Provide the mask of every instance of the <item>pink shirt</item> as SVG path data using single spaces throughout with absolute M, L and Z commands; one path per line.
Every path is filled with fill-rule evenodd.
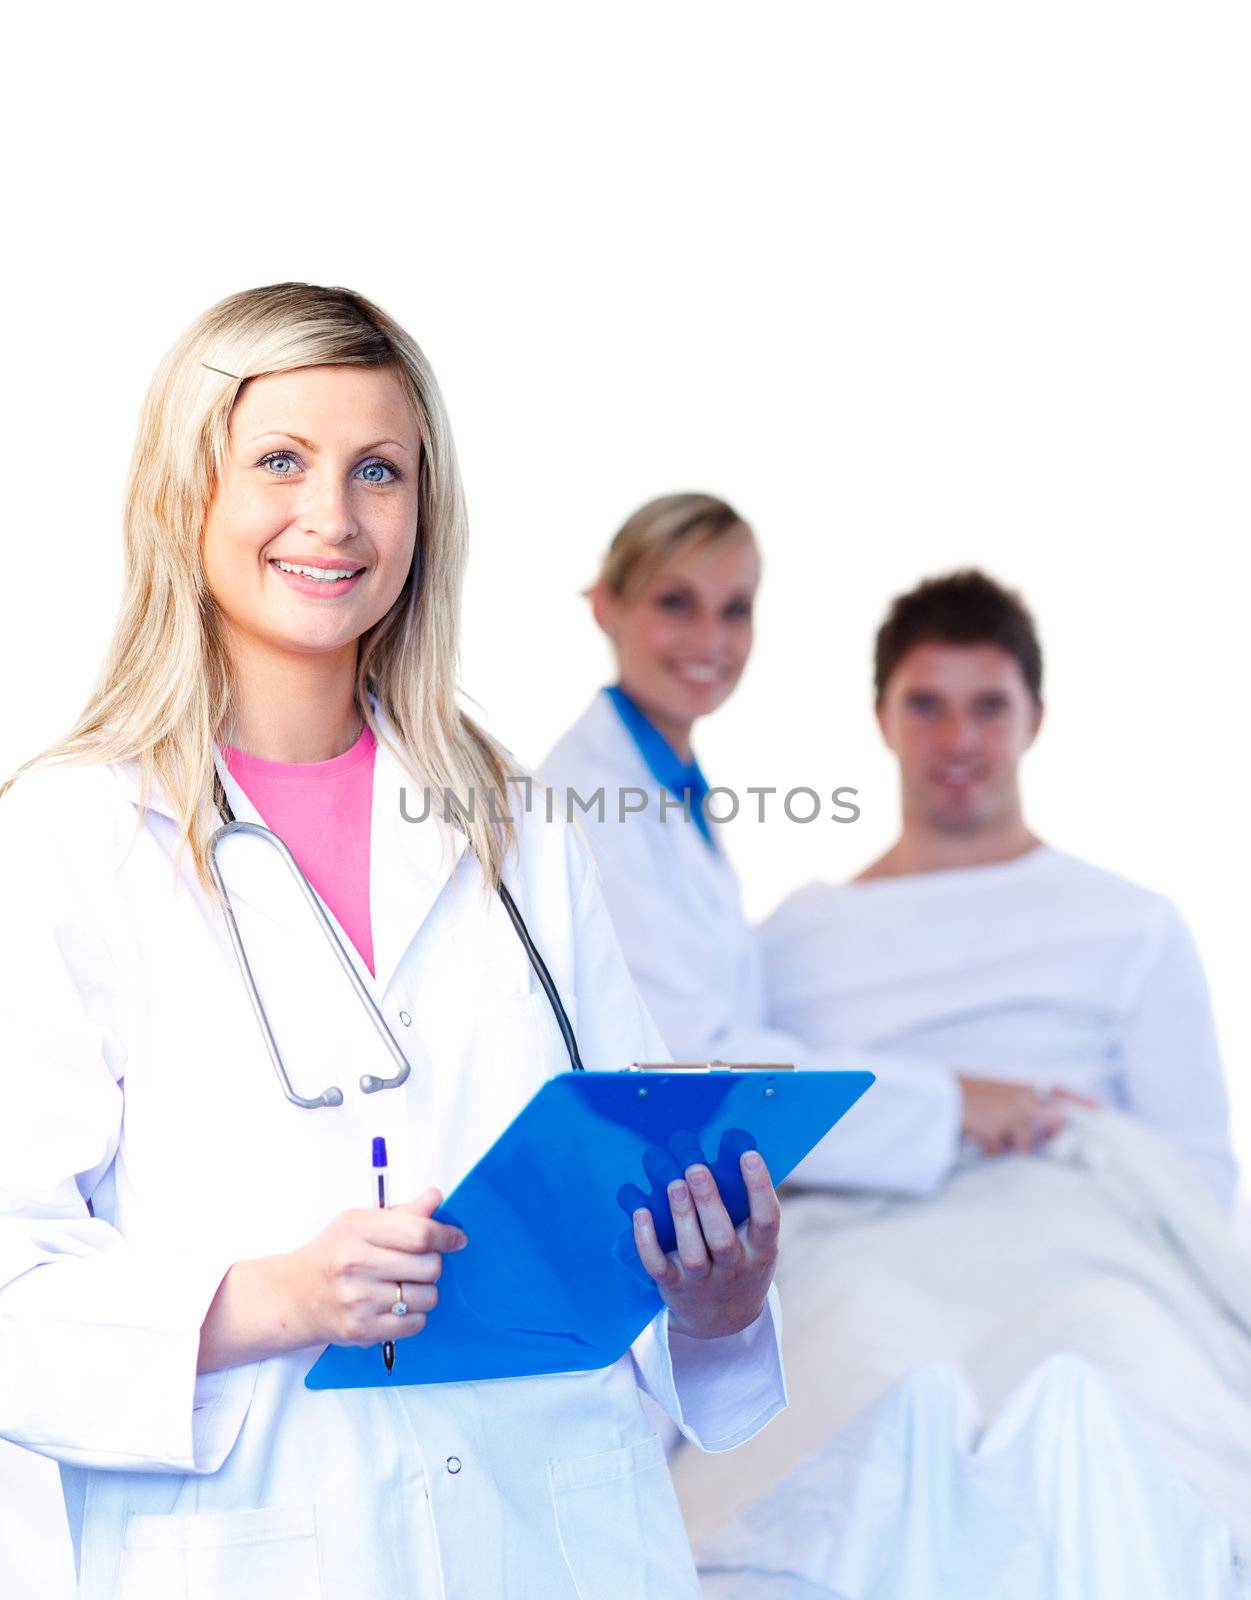
M 371 975 L 375 975 L 369 902 L 369 869 L 375 738 L 367 726 L 353 747 L 339 756 L 321 762 L 293 764 L 274 762 L 220 744 L 225 764 L 269 828 L 285 842 L 304 873 L 362 957 Z

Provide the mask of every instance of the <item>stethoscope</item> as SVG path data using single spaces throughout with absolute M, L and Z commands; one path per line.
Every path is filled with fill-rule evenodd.
M 314 1098 L 302 1097 L 293 1087 L 264 1008 L 244 946 L 218 860 L 219 844 L 231 835 L 246 834 L 265 840 L 274 847 L 291 871 L 368 1017 L 396 1064 L 398 1070 L 388 1078 L 364 1073 L 358 1083 L 365 1095 L 403 1085 L 410 1075 L 410 1066 L 375 1001 L 367 989 L 313 889 L 283 839 L 261 824 L 235 820 L 219 774 L 215 774 L 214 798 L 225 824 L 209 839 L 208 854 L 210 870 L 223 901 L 230 937 L 247 992 L 284 1095 L 295 1106 L 307 1109 L 342 1105 L 343 1092 L 333 1085 Z M 573 1029 L 556 987 L 509 890 L 501 880 L 497 891 L 539 982 L 551 1006 L 573 1071 L 584 1071 Z

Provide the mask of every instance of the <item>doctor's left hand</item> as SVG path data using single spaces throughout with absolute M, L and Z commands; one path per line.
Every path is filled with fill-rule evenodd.
M 650 1212 L 643 1207 L 633 1212 L 634 1238 L 642 1262 L 670 1310 L 670 1327 L 695 1338 L 714 1338 L 736 1333 L 753 1323 L 762 1311 L 776 1266 L 781 1207 L 762 1156 L 750 1150 L 739 1159 L 750 1205 L 748 1220 L 735 1230 L 709 1167 L 699 1163 L 686 1169 L 684 1178 L 669 1183 L 667 1192 L 676 1232 L 676 1250 L 668 1255 L 661 1249 Z

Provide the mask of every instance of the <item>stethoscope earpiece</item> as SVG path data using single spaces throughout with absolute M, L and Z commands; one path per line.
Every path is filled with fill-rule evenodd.
M 303 1109 L 340 1106 L 343 1102 L 342 1090 L 333 1085 L 313 1100 L 299 1095 L 292 1085 L 258 991 L 218 861 L 220 843 L 232 834 L 245 834 L 262 839 L 275 848 L 292 873 L 349 982 L 397 1067 L 397 1072 L 387 1079 L 370 1078 L 371 1091 L 386 1087 L 398 1087 L 408 1079 L 411 1068 L 372 996 L 365 986 L 308 881 L 285 842 L 276 834 L 259 824 L 235 820 L 223 792 L 221 809 L 230 819 L 210 838 L 208 852 L 210 870 L 223 901 L 229 935 L 252 1006 L 278 1079 L 289 1102 Z
M 360 978 L 312 888 L 285 842 L 271 830 L 255 823 L 236 821 L 218 777 L 218 808 L 226 822 L 209 840 L 208 857 L 210 871 L 223 900 L 230 938 L 251 1003 L 284 1094 L 291 1103 L 303 1109 L 340 1106 L 343 1102 L 342 1090 L 332 1085 L 314 1100 L 298 1095 L 291 1083 L 257 989 L 216 854 L 221 841 L 231 834 L 243 833 L 262 838 L 275 847 L 292 872 L 353 989 L 398 1068 L 395 1074 L 385 1079 L 368 1073 L 359 1078 L 360 1091 L 368 1095 L 403 1084 L 410 1075 L 410 1066 L 374 1000 Z M 509 890 L 501 880 L 496 889 L 552 1009 L 573 1070 L 584 1070 L 573 1030 L 554 983 Z

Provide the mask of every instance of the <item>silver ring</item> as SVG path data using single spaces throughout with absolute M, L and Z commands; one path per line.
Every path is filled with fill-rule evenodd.
M 392 1314 L 398 1317 L 403 1317 L 408 1314 L 409 1308 L 406 1302 L 402 1300 L 397 1300 L 390 1309 Z

